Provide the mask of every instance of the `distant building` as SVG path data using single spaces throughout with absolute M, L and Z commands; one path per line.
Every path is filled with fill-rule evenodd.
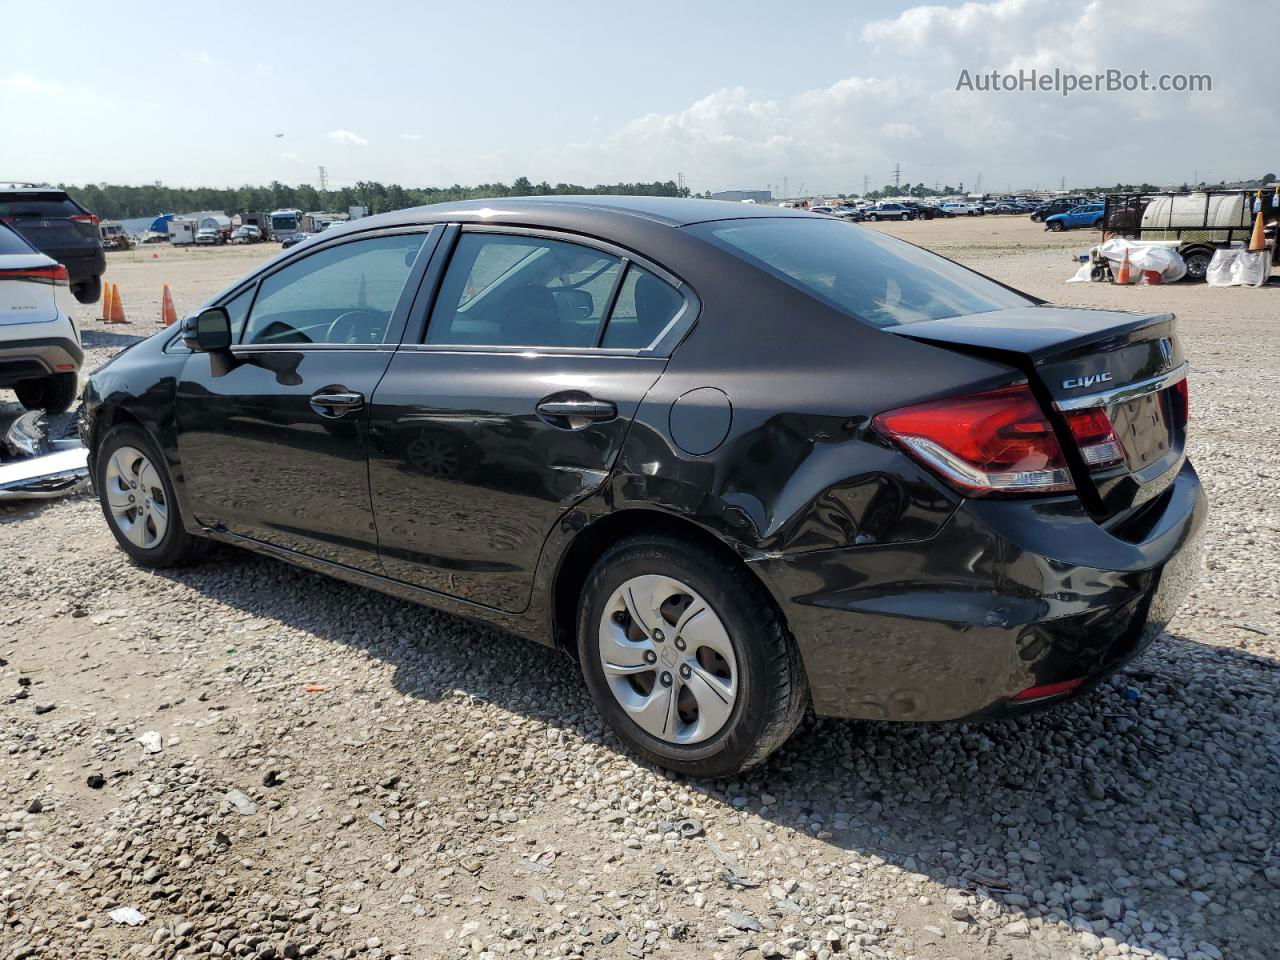
M 757 203 L 766 204 L 772 202 L 772 194 L 770 190 L 728 190 L 711 194 L 713 199 L 734 202 L 751 201 Z

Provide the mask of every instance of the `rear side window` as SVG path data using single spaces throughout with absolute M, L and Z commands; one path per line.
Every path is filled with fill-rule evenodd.
M 595 347 L 623 266 L 620 259 L 591 247 L 542 237 L 463 232 L 455 248 L 429 322 L 426 343 L 463 346 Z
M 29 219 L 45 219 L 66 218 L 85 213 L 82 209 L 63 192 L 6 193 L 0 194 L 0 218 Z
M 0 255 L 29 255 L 36 252 L 22 237 L 4 224 L 0 224 Z
M 628 266 L 627 273 L 608 323 L 602 345 L 609 348 L 643 349 L 655 341 L 686 305 L 685 298 L 677 289 L 644 268 L 633 263 Z
M 748 262 L 832 306 L 878 328 L 1029 305 L 1036 302 L 959 265 L 895 238 L 832 219 L 771 219 L 715 221 L 685 228 Z

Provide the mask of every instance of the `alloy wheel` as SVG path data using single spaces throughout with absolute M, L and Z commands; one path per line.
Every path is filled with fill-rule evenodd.
M 697 744 L 717 734 L 727 724 L 738 695 L 738 659 L 733 642 L 718 614 L 695 590 L 678 580 L 663 575 L 642 575 L 626 581 L 614 591 L 605 607 L 597 634 L 601 665 L 611 693 L 631 719 L 650 735 L 673 744 Z
M 130 542 L 143 549 L 152 549 L 162 541 L 168 528 L 169 518 L 169 506 L 159 472 L 146 455 L 134 447 L 125 445 L 116 449 L 108 459 L 104 473 L 105 496 L 114 522 L 120 531 Z

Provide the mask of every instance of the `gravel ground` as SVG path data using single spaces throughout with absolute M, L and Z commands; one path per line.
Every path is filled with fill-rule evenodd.
M 1192 453 L 1213 501 L 1207 572 L 1167 634 L 1147 655 L 1085 700 L 1044 716 L 981 726 L 913 726 L 811 720 L 769 764 L 738 781 L 683 781 L 629 758 L 599 723 L 573 665 L 553 652 L 473 624 L 226 548 L 201 567 L 162 575 L 134 568 L 116 548 L 91 498 L 0 508 L 0 832 L 0 958 L 239 957 L 565 957 L 1011 958 L 1139 955 L 1194 960 L 1280 956 L 1280 710 L 1276 690 L 1280 629 L 1276 546 L 1280 521 L 1280 442 L 1270 424 L 1280 390 L 1277 290 L 1213 290 L 1185 285 L 1136 289 L 1062 284 L 1091 235 L 1050 236 L 1020 218 L 881 226 L 1056 301 L 1179 312 L 1192 363 Z M 171 283 L 181 314 L 275 248 L 113 253 L 109 277 L 120 283 L 135 323 L 114 329 L 85 318 L 90 368 L 155 325 L 162 281 Z M 19 411 L 10 393 L 0 391 L 0 426 Z

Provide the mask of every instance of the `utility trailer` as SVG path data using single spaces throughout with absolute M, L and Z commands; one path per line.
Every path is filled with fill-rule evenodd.
M 1103 223 L 1104 235 L 1116 235 L 1140 241 L 1166 244 L 1177 249 L 1187 266 L 1186 280 L 1203 281 L 1215 250 L 1249 242 L 1255 221 L 1255 202 L 1259 203 L 1273 235 L 1280 208 L 1274 201 L 1280 194 L 1268 186 L 1262 190 L 1207 190 L 1188 192 L 1164 192 L 1155 194 L 1115 193 L 1105 195 Z

